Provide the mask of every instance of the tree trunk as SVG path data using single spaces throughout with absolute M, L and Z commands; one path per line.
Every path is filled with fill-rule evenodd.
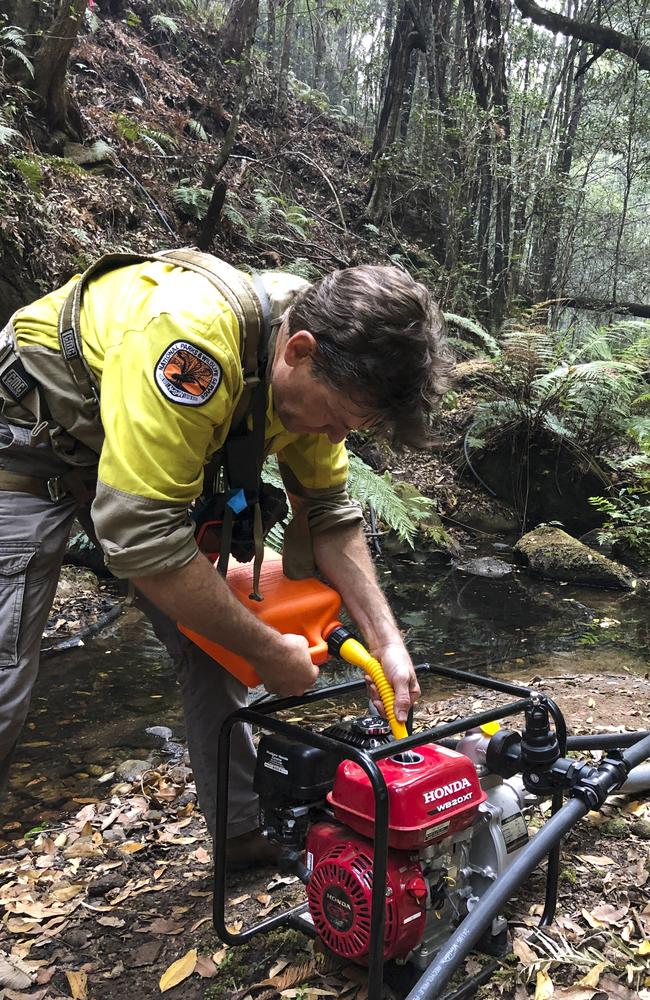
M 397 138 L 412 54 L 414 48 L 424 49 L 425 43 L 421 33 L 415 28 L 410 11 L 408 0 L 402 3 L 397 16 L 396 26 L 391 48 L 387 83 L 372 148 L 373 174 L 370 181 L 366 216 L 375 224 L 380 224 L 385 214 L 387 196 L 390 190 L 391 182 L 387 175 L 388 165 L 384 160 L 384 156 Z
M 285 0 L 285 12 L 283 41 L 277 92 L 277 107 L 280 114 L 285 116 L 288 106 L 288 76 L 292 42 L 294 28 L 295 0 Z
M 563 122 L 550 201 L 548 205 L 548 219 L 543 247 L 540 255 L 541 263 L 538 296 L 544 299 L 550 298 L 562 291 L 556 287 L 554 280 L 557 259 L 563 252 L 560 241 L 565 210 L 564 204 L 573 158 L 574 145 L 583 107 L 584 84 L 586 75 L 583 70 L 587 60 L 586 46 L 582 45 L 580 52 L 574 87 L 567 85 Z
M 87 0 L 63 0 L 57 16 L 33 57 L 34 75 L 32 87 L 49 128 L 77 141 L 82 141 L 82 122 L 78 111 L 72 100 L 67 87 L 67 70 L 70 53 L 76 41 L 80 26 L 83 22 Z
M 316 9 L 316 21 L 314 27 L 314 61 L 313 84 L 314 89 L 322 92 L 324 85 L 325 64 L 326 48 L 325 25 L 326 7 L 326 0 L 317 0 Z
M 255 33 L 258 17 L 259 0 L 232 0 L 225 19 L 220 31 L 220 54 L 223 60 L 230 59 L 239 60 L 249 44 Z
M 266 66 L 268 70 L 273 70 L 275 63 L 276 24 L 277 12 L 277 5 L 276 0 L 267 0 L 267 22 L 266 45 Z

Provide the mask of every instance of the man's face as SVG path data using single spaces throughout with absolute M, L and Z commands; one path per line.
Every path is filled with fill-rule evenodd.
M 283 324 L 278 334 L 271 378 L 274 407 L 287 431 L 298 434 L 314 433 L 326 435 L 333 444 L 343 440 L 351 430 L 370 429 L 377 421 L 377 415 L 369 409 L 352 400 L 349 395 L 333 388 L 318 379 L 313 372 L 312 356 L 315 348 L 315 340 L 308 331 L 298 331 L 289 337 Z

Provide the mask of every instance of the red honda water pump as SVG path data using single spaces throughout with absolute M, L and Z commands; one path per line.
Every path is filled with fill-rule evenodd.
M 435 864 L 442 841 L 450 839 L 457 846 L 468 841 L 463 832 L 473 825 L 480 804 L 486 800 L 473 763 L 461 754 L 432 745 L 425 745 L 417 752 L 405 752 L 388 759 L 382 767 L 389 795 L 389 816 L 384 958 L 405 958 L 423 939 L 429 897 L 444 899 L 443 869 Z M 338 823 L 322 822 L 314 824 L 307 835 L 307 866 L 312 872 L 307 888 L 310 913 L 319 934 L 332 951 L 358 962 L 368 960 L 373 866 L 374 796 L 365 772 L 356 764 L 346 760 L 338 767 L 332 792 L 327 796 Z
M 470 755 L 486 748 L 490 736 L 479 729 L 460 744 L 460 752 L 432 743 L 401 752 L 395 743 L 395 754 L 377 763 L 388 791 L 388 820 L 383 959 L 407 959 L 424 968 L 433 952 L 528 837 L 521 807 L 524 790 L 486 773 L 484 765 L 477 767 Z M 309 917 L 322 940 L 335 953 L 360 964 L 368 964 L 371 947 L 371 912 L 375 849 L 375 796 L 371 781 L 363 768 L 351 760 L 336 761 L 330 754 L 274 733 L 261 738 L 254 786 L 260 797 L 262 823 L 271 839 L 293 850 L 295 860 L 303 853 Z M 362 750 L 390 742 L 390 726 L 380 717 L 370 716 L 332 727 L 323 734 Z M 505 921 L 494 922 L 488 950 L 499 953 L 505 942 Z
M 407 1000 L 441 1000 L 442 991 L 472 949 L 498 957 L 509 950 L 504 907 L 543 859 L 548 858 L 542 925 L 552 922 L 557 902 L 561 838 L 590 810 L 598 810 L 613 792 L 648 790 L 650 781 L 650 733 L 599 734 L 589 737 L 569 737 L 560 708 L 548 696 L 514 683 L 428 663 L 417 670 L 514 696 L 516 700 L 393 741 L 389 724 L 375 715 L 338 723 L 322 731 L 276 717 L 279 712 L 328 697 L 348 695 L 365 685 L 353 682 L 283 700 L 261 700 L 234 713 L 224 724 L 219 741 L 214 907 L 214 923 L 221 939 L 234 946 L 285 923 L 320 938 L 333 953 L 368 968 L 368 998 L 381 1000 L 385 973 L 409 980 Z M 259 743 L 254 783 L 260 802 L 260 824 L 268 838 L 280 846 L 283 869 L 298 874 L 305 884 L 306 900 L 235 934 L 225 920 L 230 736 L 234 725 L 251 722 L 265 732 Z M 552 800 L 551 817 L 530 840 L 524 811 L 542 797 Z M 498 964 L 493 959 L 444 1000 L 466 998 L 488 979 Z M 597 766 L 568 755 L 570 750 L 608 750 Z M 499 721 L 519 714 L 525 719 L 522 731 L 500 728 Z

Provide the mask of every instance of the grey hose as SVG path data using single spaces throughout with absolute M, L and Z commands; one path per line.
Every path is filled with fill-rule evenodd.
M 599 768 L 593 769 L 581 792 L 579 784 L 573 791 L 574 796 L 541 829 L 522 850 L 509 869 L 494 882 L 481 898 L 479 902 L 451 936 L 405 1000 L 436 1000 L 473 947 L 490 926 L 495 917 L 524 881 L 561 839 L 587 812 L 603 803 L 608 795 L 624 784 L 624 777 L 650 757 L 650 736 L 646 736 L 622 754 L 623 765 L 605 759 Z

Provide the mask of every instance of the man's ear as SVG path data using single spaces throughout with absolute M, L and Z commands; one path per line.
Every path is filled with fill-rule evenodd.
M 296 367 L 306 363 L 311 363 L 311 361 L 316 349 L 316 341 L 312 334 L 306 330 L 300 330 L 289 336 L 285 344 L 284 353 L 284 359 L 287 365 L 291 367 Z

